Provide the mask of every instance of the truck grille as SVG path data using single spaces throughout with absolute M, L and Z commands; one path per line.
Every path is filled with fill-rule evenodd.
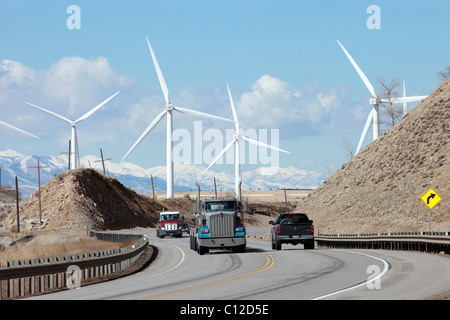
M 215 215 L 210 217 L 211 236 L 212 238 L 219 237 L 234 237 L 234 216 L 232 215 Z
M 165 226 L 165 230 L 168 231 L 172 231 L 177 230 L 177 224 L 175 223 L 166 223 Z

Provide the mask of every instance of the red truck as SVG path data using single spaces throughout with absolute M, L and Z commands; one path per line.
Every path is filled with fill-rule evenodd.
M 156 233 L 157 237 L 162 238 L 169 236 L 182 237 L 182 228 L 180 218 L 180 212 L 176 212 L 162 211 L 160 215 L 156 228 Z

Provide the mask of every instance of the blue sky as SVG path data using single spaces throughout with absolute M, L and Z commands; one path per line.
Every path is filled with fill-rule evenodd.
M 99 148 L 114 161 L 119 162 L 154 117 L 164 109 L 164 100 L 145 38 L 149 37 L 168 85 L 173 104 L 229 118 L 231 114 L 225 83 L 230 85 L 243 128 L 261 130 L 279 129 L 279 147 L 291 151 L 290 155 L 280 154 L 280 165 L 327 173 L 326 164 L 333 164 L 336 170 L 345 160 L 341 139 L 348 137 L 356 146 L 370 108 L 368 91 L 336 42 L 340 39 L 377 90 L 377 78 L 406 80 L 407 95 L 429 95 L 440 82 L 435 75 L 449 65 L 450 44 L 448 40 L 450 3 L 446 1 L 303 1 L 299 0 L 191 1 L 2 1 L 0 6 L 0 119 L 41 137 L 38 141 L 0 127 L 0 150 L 13 149 L 24 154 L 45 155 L 58 155 L 66 150 L 70 133 L 70 125 L 23 104 L 24 99 L 74 120 L 117 91 L 122 91 L 118 96 L 78 126 L 80 155 L 99 154 Z M 160 122 L 126 160 L 146 168 L 165 164 L 165 120 Z M 81 30 L 67 29 L 68 7 L 73 3 L 80 8 Z M 371 4 L 380 7 L 381 29 L 369 30 L 365 22 L 371 15 L 365 11 Z M 192 133 L 194 122 L 201 119 L 175 114 L 174 128 L 184 128 Z M 216 128 L 224 132 L 232 125 L 207 120 L 202 122 L 203 129 Z M 215 169 L 233 171 L 232 165 L 218 165 Z M 365 142 L 372 140 L 370 132 Z

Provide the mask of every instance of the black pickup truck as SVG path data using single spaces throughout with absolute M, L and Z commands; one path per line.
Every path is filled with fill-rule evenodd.
M 289 243 L 295 245 L 302 243 L 305 249 L 314 249 L 314 230 L 313 221 L 309 219 L 305 213 L 280 213 L 275 222 L 271 220 L 269 223 L 273 225 L 271 233 L 272 235 L 272 249 L 277 250 L 281 250 L 282 243 Z

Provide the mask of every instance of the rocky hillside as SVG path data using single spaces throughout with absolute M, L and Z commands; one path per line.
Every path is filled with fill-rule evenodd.
M 430 227 L 430 211 L 420 198 L 432 187 L 443 200 L 431 212 L 431 230 L 442 231 L 450 230 L 450 78 L 448 78 L 424 101 L 405 116 L 401 121 L 375 141 L 371 143 L 354 158 L 345 164 L 319 188 L 297 206 L 297 211 L 307 212 L 321 233 L 339 233 L 413 231 L 428 231 Z

